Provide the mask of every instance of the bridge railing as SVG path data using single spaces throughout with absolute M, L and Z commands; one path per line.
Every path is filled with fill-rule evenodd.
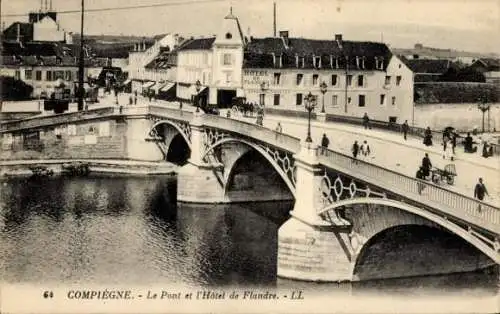
M 19 120 L 2 122 L 0 125 L 0 132 L 10 132 L 29 128 L 33 128 L 58 124 L 69 123 L 75 122 L 87 119 L 91 119 L 105 117 L 113 114 L 115 109 L 112 107 L 101 108 L 88 110 L 84 111 L 73 112 L 58 114 L 53 114 L 45 116 L 40 116 Z
M 361 180 L 373 185 L 378 186 L 410 200 L 423 205 L 429 209 L 435 211 L 447 212 L 447 214 L 464 220 L 470 222 L 468 218 L 473 217 L 476 222 L 488 225 L 494 224 L 497 232 L 500 224 L 500 208 L 495 207 L 486 203 L 464 195 L 451 191 L 439 186 L 420 179 L 410 177 L 354 158 L 331 150 L 327 150 L 322 154 L 317 155 L 320 163 L 333 169 L 345 170 L 346 174 L 350 174 Z M 420 194 L 418 189 L 422 189 Z
M 187 122 L 192 120 L 194 115 L 192 112 L 188 111 L 183 111 L 179 109 L 167 108 L 168 107 L 150 105 L 152 106 L 149 106 L 149 114 L 153 115 L 162 116 L 166 116 L 170 118 Z
M 270 144 L 291 152 L 298 152 L 300 149 L 300 139 L 291 136 L 286 134 L 274 131 L 262 126 L 247 122 L 214 115 L 203 115 L 203 123 L 205 126 L 219 129 L 245 136 L 263 142 Z

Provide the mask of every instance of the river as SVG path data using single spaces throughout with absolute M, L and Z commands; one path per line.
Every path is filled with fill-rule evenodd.
M 56 177 L 40 180 L 13 178 L 1 181 L 0 208 L 0 277 L 5 283 L 110 284 L 125 284 L 146 285 L 164 283 L 203 287 L 290 287 L 327 292 L 340 291 L 352 294 L 367 293 L 432 295 L 443 292 L 461 295 L 495 296 L 498 292 L 498 278 L 495 274 L 483 272 L 416 278 L 371 281 L 352 284 L 320 284 L 294 281 L 277 278 L 276 273 L 278 227 L 287 219 L 293 203 L 268 203 L 221 205 L 198 205 L 176 204 L 176 180 L 174 176 L 154 176 L 146 177 L 93 175 L 85 178 L 70 178 Z

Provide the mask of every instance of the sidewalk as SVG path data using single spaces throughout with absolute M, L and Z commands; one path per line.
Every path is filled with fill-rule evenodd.
M 365 139 L 370 146 L 371 152 L 366 161 L 392 170 L 414 178 L 424 156 L 427 152 L 434 166 L 441 168 L 450 163 L 454 163 L 458 174 L 453 185 L 443 185 L 443 187 L 466 196 L 473 197 L 474 188 L 478 178 L 482 177 L 488 189 L 490 197 L 486 197 L 485 202 L 497 206 L 500 199 L 500 160 L 498 156 L 486 159 L 476 155 L 469 156 L 463 152 L 462 148 L 456 148 L 456 158 L 453 162 L 449 160 L 443 160 L 441 146 L 426 147 L 420 138 L 409 137 L 406 142 L 401 134 L 379 130 L 366 130 L 362 127 L 336 123 L 312 121 L 311 126 L 311 135 L 315 143 L 319 145 L 323 132 L 330 138 L 330 148 L 351 156 L 351 146 L 356 139 L 360 145 Z M 273 130 L 280 121 L 284 132 L 302 139 L 306 137 L 307 127 L 307 120 L 278 116 L 266 115 L 264 119 L 264 126 Z M 232 118 L 254 123 L 256 118 L 249 118 L 238 116 Z M 440 138 L 434 142 L 440 142 Z M 358 156 L 359 160 L 363 158 Z

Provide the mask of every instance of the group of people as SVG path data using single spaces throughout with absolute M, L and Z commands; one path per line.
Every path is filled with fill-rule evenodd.
M 357 140 L 355 140 L 352 146 L 351 151 L 354 158 L 357 159 L 358 154 L 359 155 L 363 158 L 367 158 L 370 154 L 371 152 L 370 147 L 366 140 L 365 139 L 361 145 L 359 145 Z

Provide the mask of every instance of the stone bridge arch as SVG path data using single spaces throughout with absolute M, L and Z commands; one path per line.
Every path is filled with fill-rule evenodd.
M 207 160 L 210 155 L 218 148 L 222 147 L 226 144 L 236 144 L 242 146 L 244 149 L 234 150 L 234 154 L 233 154 L 224 160 L 224 172 L 223 176 L 224 188 L 224 193 L 227 193 L 228 183 L 235 169 L 235 166 L 240 159 L 251 150 L 258 152 L 272 167 L 274 170 L 281 178 L 288 188 L 293 197 L 295 198 L 295 170 L 293 157 L 291 153 L 283 152 L 278 149 L 251 142 L 245 139 L 233 137 L 225 137 L 207 146 L 201 159 Z
M 343 243 L 344 251 L 349 261 L 349 269 L 353 280 L 375 279 L 377 277 L 365 278 L 374 274 L 364 274 L 360 269 L 367 258 L 367 251 L 375 245 L 381 246 L 381 239 L 396 235 L 399 231 L 406 232 L 414 229 L 416 225 L 423 230 L 429 230 L 428 234 L 443 234 L 448 233 L 456 238 L 460 238 L 483 254 L 479 254 L 464 249 L 460 254 L 461 260 L 459 264 L 443 258 L 443 263 L 434 267 L 421 265 L 408 265 L 409 269 L 404 271 L 407 275 L 424 275 L 470 271 L 500 263 L 500 258 L 494 241 L 490 242 L 478 236 L 471 230 L 465 229 L 449 220 L 425 210 L 394 200 L 383 198 L 356 198 L 340 201 L 328 206 L 318 213 L 326 220 L 336 216 L 350 224 L 350 231 L 337 239 Z M 379 278 L 387 278 L 397 273 L 391 268 L 392 275 L 379 270 L 377 271 Z M 431 267 L 428 269 L 419 269 L 419 267 Z M 432 256 L 432 250 L 426 253 Z M 461 247 L 466 248 L 465 242 Z M 392 250 L 389 254 L 396 254 Z
M 168 120 L 156 120 L 151 127 L 146 135 L 147 140 L 155 142 L 166 160 L 183 163 L 185 163 L 189 157 L 192 148 L 190 126 L 186 123 L 176 122 Z M 172 160 L 169 159 L 172 154 L 180 154 L 187 155 L 179 158 L 183 161 L 176 157 Z M 162 129 L 158 130 L 161 125 Z

